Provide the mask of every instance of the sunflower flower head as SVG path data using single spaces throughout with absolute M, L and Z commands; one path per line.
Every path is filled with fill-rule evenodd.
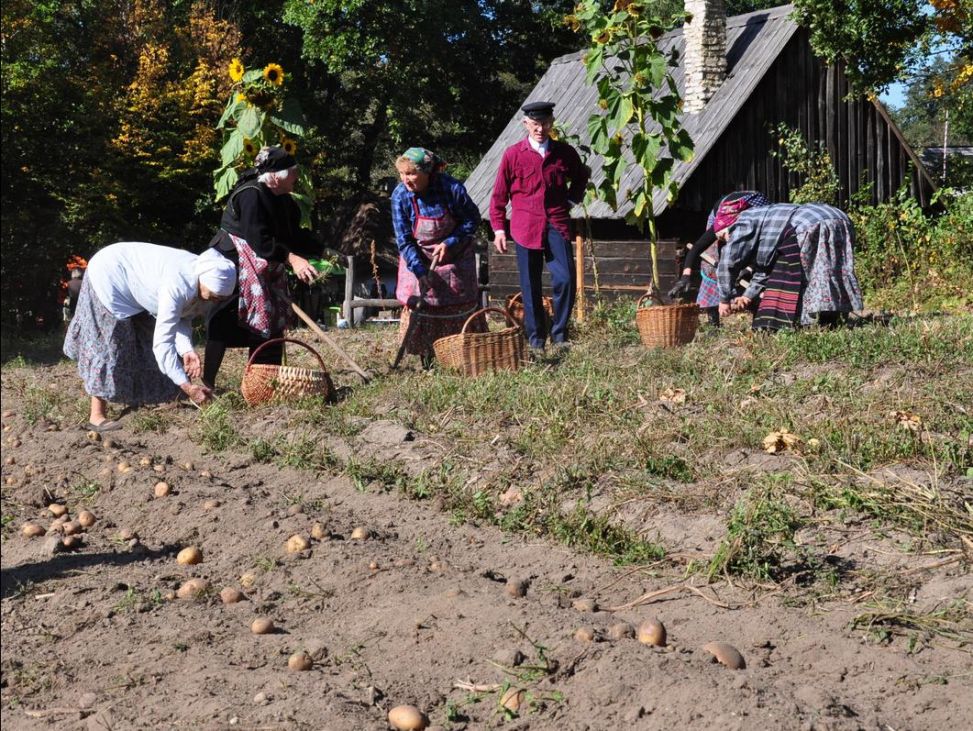
M 235 97 L 235 101 L 236 103 L 240 103 L 246 101 L 247 98 L 245 94 L 241 93 L 237 93 Z
M 263 77 L 268 81 L 278 86 L 282 86 L 284 79 L 284 72 L 281 66 L 275 63 L 271 63 L 266 65 L 263 71 Z
M 292 156 L 296 155 L 297 149 L 297 142 L 290 138 L 284 138 L 281 143 L 283 150 L 288 154 Z
M 256 144 L 249 138 L 244 138 L 243 145 L 245 153 L 250 157 L 254 157 L 258 153 L 258 148 Z
M 231 79 L 235 83 L 241 81 L 245 72 L 245 68 L 242 62 L 239 58 L 233 58 L 228 66 L 228 73 Z

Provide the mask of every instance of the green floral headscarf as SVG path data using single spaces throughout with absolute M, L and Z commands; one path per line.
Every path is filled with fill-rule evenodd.
M 427 174 L 440 170 L 444 165 L 443 160 L 431 151 L 421 147 L 411 147 L 402 154 L 402 158 L 406 159 L 413 163 L 419 171 Z

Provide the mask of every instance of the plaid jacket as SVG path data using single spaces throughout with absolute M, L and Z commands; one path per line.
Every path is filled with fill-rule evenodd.
M 775 259 L 778 246 L 787 230 L 793 229 L 799 237 L 808 229 L 825 221 L 842 220 L 851 228 L 851 224 L 844 212 L 829 205 L 813 203 L 804 205 L 778 204 L 743 211 L 737 220 L 729 229 L 729 237 L 720 254 L 717 275 L 721 303 L 729 303 L 733 295 L 734 285 L 742 269 L 749 265 L 755 270 L 744 296 L 752 300 L 762 293 Z

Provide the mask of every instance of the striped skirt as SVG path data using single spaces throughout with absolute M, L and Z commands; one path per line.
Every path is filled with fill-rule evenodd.
M 796 232 L 792 227 L 783 232 L 773 265 L 769 273 L 766 286 L 757 304 L 752 326 L 754 330 L 767 330 L 774 331 L 786 328 L 792 328 L 800 324 L 802 291 L 804 284 L 804 272 L 801 259 L 801 249 Z
M 407 307 L 403 307 L 400 321 L 399 340 L 400 344 L 407 337 L 405 353 L 424 356 L 432 352 L 434 342 L 440 338 L 459 333 L 469 316 L 479 308 L 475 302 L 456 305 L 426 306 L 418 313 Z M 472 321 L 467 328 L 466 332 L 486 332 L 485 316 L 479 316 Z M 415 317 L 419 317 L 410 334 L 410 324 Z
M 152 347 L 156 320 L 146 312 L 126 319 L 118 319 L 100 302 L 85 278 L 82 285 L 75 314 L 68 327 L 63 348 L 64 355 L 78 363 L 78 370 L 86 392 L 90 395 L 114 402 L 134 406 L 172 401 L 181 391 L 171 379 L 159 369 Z

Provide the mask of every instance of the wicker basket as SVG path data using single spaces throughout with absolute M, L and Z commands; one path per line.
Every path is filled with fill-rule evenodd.
M 523 296 L 520 292 L 507 296 L 506 304 L 506 308 L 512 318 L 523 327 L 524 314 Z M 553 320 L 554 311 L 553 308 L 553 298 L 545 295 L 542 299 L 544 312 L 549 322 Z
M 321 396 L 327 399 L 333 395 L 334 388 L 321 357 L 314 348 L 299 340 L 287 338 L 276 338 L 262 343 L 253 353 L 245 369 L 241 383 L 241 392 L 246 402 L 252 406 L 271 401 L 279 401 L 310 396 Z M 313 354 L 320 365 L 320 370 L 292 366 L 269 364 L 258 364 L 253 362 L 260 351 L 267 346 L 279 342 L 289 342 L 302 346 Z
M 636 322 L 643 345 L 649 348 L 669 348 L 684 345 L 692 341 L 698 327 L 699 319 L 699 309 L 696 303 L 672 305 L 655 305 L 643 308 L 642 303 L 652 295 L 646 294 L 637 301 Z
M 447 336 L 436 340 L 433 345 L 435 354 L 439 363 L 446 367 L 458 370 L 465 375 L 472 376 L 499 370 L 517 371 L 525 361 L 525 342 L 522 328 L 507 310 L 493 307 L 478 310 L 469 316 L 459 334 Z M 495 312 L 502 315 L 510 325 L 501 330 L 481 333 L 466 332 L 466 328 L 473 319 L 489 312 Z

